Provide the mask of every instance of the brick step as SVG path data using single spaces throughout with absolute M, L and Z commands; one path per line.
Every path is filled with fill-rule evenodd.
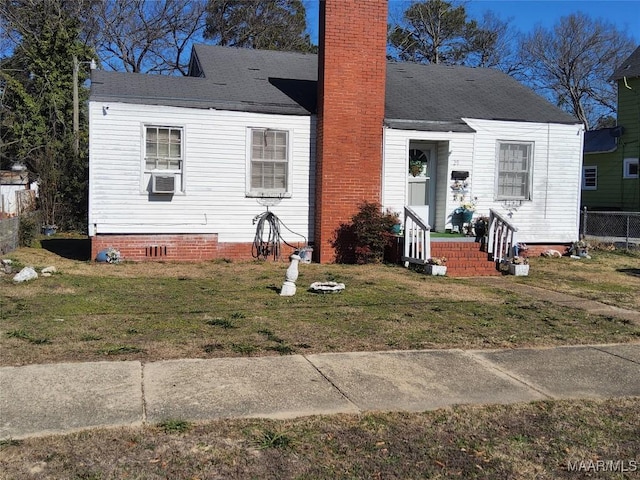
M 489 258 L 486 252 L 461 252 L 441 251 L 437 251 L 431 250 L 431 257 L 441 257 L 443 256 L 449 258 L 462 258 L 472 260 L 486 261 Z
M 487 258 L 481 260 L 477 259 L 452 258 L 450 258 L 449 256 L 446 263 L 448 266 L 465 267 L 463 266 L 484 267 L 495 267 L 495 263 L 492 261 L 485 259 Z
M 447 257 L 447 275 L 453 277 L 494 276 L 502 275 L 496 268 L 494 261 L 490 260 L 484 246 L 478 243 L 470 242 L 431 242 L 431 257 Z

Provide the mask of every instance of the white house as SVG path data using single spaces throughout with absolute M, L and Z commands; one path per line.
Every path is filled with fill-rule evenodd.
M 90 129 L 89 230 L 94 254 L 107 246 L 117 247 L 129 259 L 173 259 L 250 258 L 255 234 L 254 217 L 268 208 L 288 227 L 281 232 L 285 241 L 295 244 L 315 243 L 319 262 L 333 261 L 328 246 L 333 227 L 351 218 L 356 200 L 373 200 L 402 215 L 406 206 L 413 207 L 436 232 L 452 228 L 451 215 L 462 202 L 475 202 L 477 215 L 499 214 L 518 229 L 518 241 L 533 245 L 565 244 L 577 240 L 583 131 L 581 123 L 503 73 L 488 69 L 386 62 L 383 54 L 378 66 L 383 117 L 379 123 L 370 105 L 376 89 L 363 83 L 376 73 L 349 73 L 348 67 L 359 60 L 346 53 L 339 80 L 333 83 L 327 72 L 336 66 L 326 53 L 347 46 L 327 44 L 323 32 L 336 22 L 354 22 L 351 16 L 344 20 L 329 18 L 321 29 L 321 55 L 194 45 L 188 77 L 174 77 L 93 71 L 89 107 Z M 342 150 L 334 164 L 321 162 L 328 149 L 328 138 Z M 330 106 L 347 113 L 332 130 L 333 114 L 327 113 Z M 372 180 L 375 198 L 360 186 Z M 379 152 L 380 162 L 369 163 L 370 152 Z

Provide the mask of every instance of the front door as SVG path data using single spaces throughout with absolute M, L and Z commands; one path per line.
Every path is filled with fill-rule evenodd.
M 411 143 L 409 150 L 409 159 L 407 200 L 408 206 L 412 207 L 422 218 L 432 226 L 434 219 L 433 205 L 434 201 L 435 159 L 435 150 L 433 145 L 425 144 L 417 144 Z

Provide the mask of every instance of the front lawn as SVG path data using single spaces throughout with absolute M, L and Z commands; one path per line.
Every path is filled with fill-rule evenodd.
M 148 362 L 161 359 L 401 349 L 450 348 L 499 348 L 639 341 L 640 327 L 624 320 L 594 315 L 513 293 L 505 293 L 468 280 L 430 277 L 396 266 L 301 265 L 295 297 L 279 297 L 287 262 L 205 262 L 196 264 L 150 263 L 97 264 L 63 258 L 43 249 L 21 249 L 8 256 L 18 265 L 57 266 L 58 274 L 23 284 L 13 283 L 9 274 L 0 278 L 0 366 L 50 362 L 137 359 Z M 522 281 L 557 288 L 570 282 L 572 292 L 602 300 L 617 296 L 623 306 L 636 307 L 638 278 L 627 273 L 638 257 L 604 253 L 590 262 L 565 259 L 532 259 L 531 278 L 509 277 L 510 281 Z M 346 283 L 345 291 L 338 294 L 314 294 L 306 289 L 314 281 L 336 281 Z M 601 278 L 614 287 L 596 288 L 594 279 Z

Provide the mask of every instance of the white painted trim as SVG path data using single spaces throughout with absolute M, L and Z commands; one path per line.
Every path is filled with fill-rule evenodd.
M 636 164 L 634 165 L 639 165 L 639 159 L 637 158 L 625 158 L 623 162 L 623 179 L 636 179 L 638 178 L 638 174 L 633 174 L 629 173 L 631 165 Z
M 162 122 L 142 122 L 140 125 L 140 155 L 141 159 L 140 168 L 140 191 L 141 195 L 150 195 L 150 190 L 146 188 L 148 183 L 144 180 L 147 178 L 151 181 L 152 172 L 147 172 L 146 165 L 146 129 L 149 127 L 181 129 L 181 157 L 182 167 L 179 171 L 171 170 L 167 170 L 166 173 L 170 173 L 179 177 L 179 189 L 178 187 L 173 195 L 186 195 L 187 157 L 187 127 L 183 124 L 166 124 Z
M 510 140 L 504 139 L 496 139 L 495 162 L 495 172 L 494 195 L 494 201 L 502 201 L 506 200 L 517 201 L 533 201 L 533 182 L 535 151 L 535 141 Z M 526 145 L 530 146 L 528 173 L 528 198 L 524 198 L 509 196 L 504 196 L 499 194 L 499 175 L 500 171 L 499 166 L 500 159 L 499 158 L 501 144 Z
M 294 146 L 293 139 L 295 133 L 293 129 L 281 128 L 274 128 L 271 126 L 263 126 L 253 125 L 246 128 L 246 149 L 245 175 L 246 179 L 245 194 L 246 198 L 292 198 L 293 184 L 293 151 Z M 281 194 L 273 193 L 257 193 L 251 191 L 251 171 L 252 139 L 252 131 L 257 129 L 264 130 L 284 131 L 287 132 L 287 179 L 285 192 Z

